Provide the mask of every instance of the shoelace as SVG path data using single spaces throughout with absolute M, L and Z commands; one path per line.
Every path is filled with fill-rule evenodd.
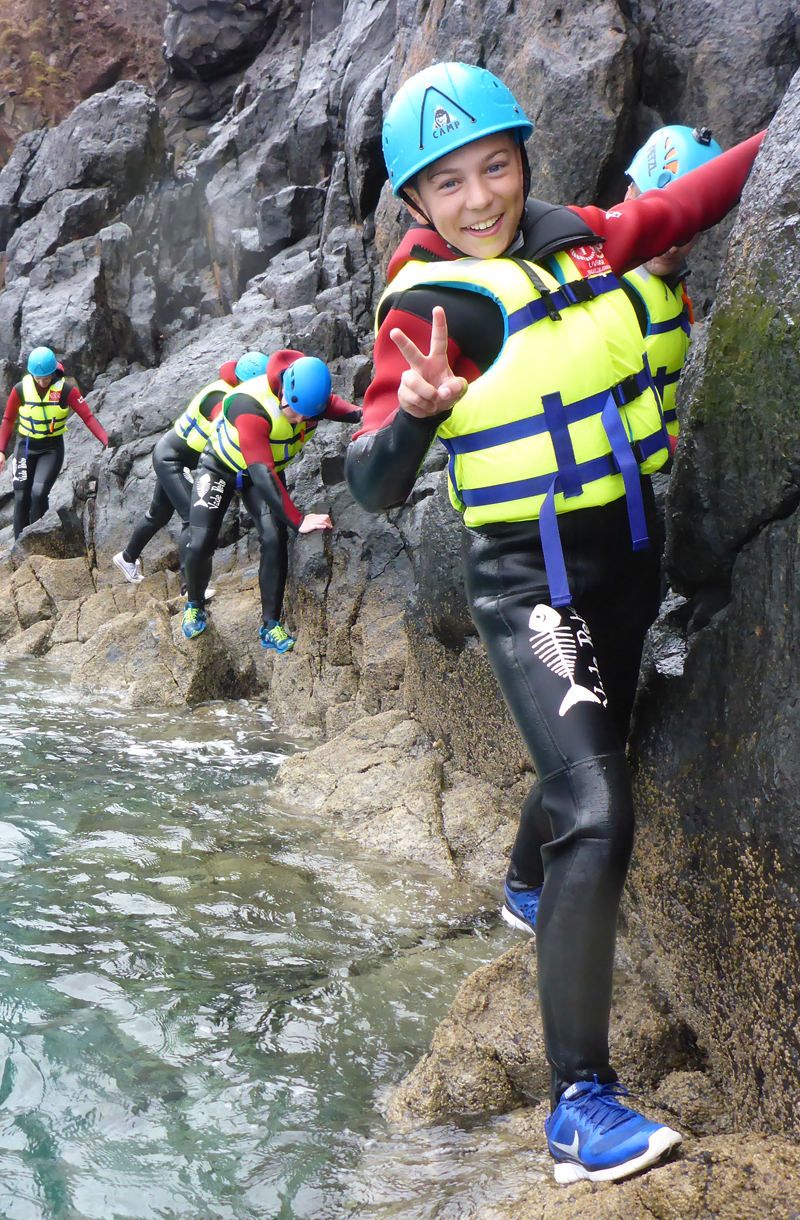
M 277 642 L 282 642 L 289 638 L 288 633 L 281 624 L 277 624 L 276 626 L 268 630 L 267 634 L 269 637 Z
M 635 1112 L 620 1104 L 615 1098 L 630 1095 L 628 1090 L 618 1082 L 601 1085 L 596 1082 L 589 1091 L 583 1092 L 580 1096 L 581 1111 L 590 1122 L 601 1122 L 605 1130 L 612 1130 L 630 1118 Z M 609 1122 L 609 1114 L 613 1116 Z

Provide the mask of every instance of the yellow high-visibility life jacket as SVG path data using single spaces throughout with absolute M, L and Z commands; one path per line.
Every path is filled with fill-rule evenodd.
M 226 395 L 231 393 L 230 383 L 220 379 L 206 385 L 195 395 L 173 426 L 176 432 L 193 451 L 200 452 L 204 449 L 216 422 L 208 419 L 203 415 L 200 409 L 205 397 L 215 391 L 221 391 Z
M 688 351 L 692 324 L 682 282 L 672 289 L 661 277 L 651 274 L 642 265 L 622 277 L 640 299 L 647 314 L 647 327 L 644 338 L 645 348 L 656 388 L 661 396 L 664 416 L 670 435 L 677 437 L 680 432 L 676 409 L 677 386 Z
M 61 402 L 61 396 L 65 383 L 63 374 L 41 393 L 32 375 L 26 374 L 22 380 L 22 390 L 23 400 L 18 412 L 18 430 L 20 435 L 34 439 L 42 439 L 64 435 L 70 408 Z
M 596 259 L 597 273 L 585 277 L 569 253 L 558 252 L 547 259 L 555 274 L 536 263 L 514 257 L 407 263 L 390 282 L 382 300 L 421 285 L 472 291 L 492 299 L 503 317 L 504 341 L 495 362 L 475 380 L 436 433 L 449 452 L 449 489 L 451 501 L 469 526 L 539 519 L 553 605 L 569 604 L 570 597 L 556 520 L 557 514 L 606 504 L 626 496 L 634 549 L 648 544 L 640 475 L 658 471 L 670 458 L 669 442 L 660 404 L 643 351 L 643 338 L 632 306 L 607 263 Z
M 243 473 L 248 467 L 242 455 L 237 427 L 227 418 L 227 407 L 234 394 L 244 393 L 258 401 L 271 422 L 270 443 L 276 471 L 280 472 L 294 459 L 316 430 L 318 419 L 305 419 L 299 424 L 293 425 L 282 412 L 279 399 L 270 388 L 268 377 L 264 375 L 246 380 L 246 386 L 234 391 L 223 400 L 222 410 L 216 421 L 210 439 L 211 446 L 220 462 L 232 470 Z

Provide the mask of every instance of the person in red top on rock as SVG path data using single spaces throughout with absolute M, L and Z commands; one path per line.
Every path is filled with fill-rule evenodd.
M 288 530 L 304 534 L 333 527 L 328 514 L 300 512 L 287 492 L 284 470 L 314 434 L 320 418 L 358 423 L 362 410 L 331 392 L 331 375 L 323 361 L 286 348 L 271 355 L 264 375 L 249 380 L 223 400 L 222 410 L 196 471 L 190 514 L 190 533 L 186 556 L 187 604 L 181 629 L 188 640 L 206 630 L 205 592 L 211 573 L 212 558 L 224 515 L 237 488 L 258 532 L 261 545 L 259 579 L 262 609 L 261 646 L 284 654 L 296 643 L 280 622 L 288 564 Z
M 528 749 L 537 779 L 524 805 L 504 888 L 504 919 L 536 935 L 537 967 L 545 1049 L 551 1070 L 551 1114 L 544 1127 L 557 1182 L 620 1179 L 654 1164 L 681 1142 L 680 1134 L 619 1103 L 624 1091 L 610 1062 L 608 1038 L 617 914 L 633 841 L 633 807 L 625 744 L 645 633 L 658 608 L 660 551 L 650 476 L 670 459 L 669 434 L 643 349 L 642 330 L 617 277 L 718 222 L 737 201 L 763 137 L 755 136 L 670 184 L 610 208 L 564 207 L 529 198 L 530 171 L 524 144 L 534 127 L 504 83 L 483 68 L 450 62 L 428 67 L 405 82 L 391 103 L 383 125 L 383 149 L 393 191 L 405 201 L 415 222 L 389 263 L 386 289 L 378 306 L 374 377 L 365 397 L 363 427 L 347 450 L 346 475 L 354 499 L 371 512 L 403 505 L 435 437 L 447 449 L 450 501 L 464 519 L 463 560 L 469 607 L 504 698 Z
M 50 492 L 62 468 L 64 457 L 64 436 L 70 410 L 77 415 L 105 448 L 109 437 L 90 409 L 77 386 L 68 383 L 63 368 L 50 348 L 42 346 L 32 349 L 27 362 L 27 373 L 13 388 L 8 397 L 0 431 L 0 471 L 2 471 L 15 423 L 18 431 L 18 441 L 13 461 L 12 482 L 14 497 L 13 531 L 15 540 L 25 527 L 41 518 L 48 509 Z
M 185 550 L 188 542 L 192 476 L 187 473 L 195 470 L 222 407 L 222 401 L 231 390 L 247 379 L 261 374 L 267 369 L 267 355 L 256 351 L 247 351 L 236 361 L 227 361 L 219 369 L 218 378 L 202 387 L 194 396 L 170 429 L 156 443 L 152 458 L 157 480 L 150 506 L 138 520 L 124 549 L 112 557 L 112 561 L 130 583 L 138 583 L 144 578 L 141 557 L 144 547 L 170 520 L 177 510 L 182 523 L 179 541 L 179 564 L 181 575 L 181 596 L 185 595 Z M 214 591 L 206 589 L 206 599 L 210 598 Z

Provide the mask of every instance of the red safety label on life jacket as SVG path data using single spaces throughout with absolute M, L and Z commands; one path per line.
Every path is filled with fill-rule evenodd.
M 571 248 L 568 252 L 571 259 L 584 278 L 607 274 L 613 271 L 605 257 L 600 246 L 594 245 L 583 245 Z

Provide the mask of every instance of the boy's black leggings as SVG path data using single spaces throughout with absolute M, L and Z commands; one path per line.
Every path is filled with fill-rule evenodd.
M 632 847 L 633 811 L 624 742 L 636 687 L 644 635 L 658 608 L 660 541 L 648 493 L 651 549 L 632 552 L 624 501 L 562 515 L 558 520 L 574 604 L 556 611 L 551 607 L 537 523 L 490 525 L 466 531 L 464 561 L 470 609 L 507 704 L 528 748 L 538 779 L 523 811 L 509 873 L 509 881 L 543 888 L 537 919 L 538 978 L 546 1049 L 553 1075 L 552 1104 L 574 1080 L 616 1080 L 609 1062 L 608 1033 L 617 914 Z
M 211 455 L 206 453 L 202 457 L 196 473 L 190 512 L 189 541 L 186 554 L 187 599 L 202 606 L 204 593 L 211 576 L 213 556 L 226 511 L 237 488 L 237 473 L 224 467 Z M 254 486 L 247 474 L 238 477 L 240 495 L 247 511 L 254 523 L 260 542 L 259 582 L 263 622 L 280 620 L 288 567 L 288 529 L 284 522 L 277 520 L 264 499 Z M 283 481 L 282 473 L 277 476 Z
M 62 468 L 64 459 L 64 440 L 63 435 L 48 442 L 30 442 L 25 438 L 19 439 L 15 452 L 12 479 L 14 498 L 13 531 L 15 540 L 26 526 L 40 519 L 49 508 L 49 494 Z
M 185 553 L 188 542 L 190 508 L 192 484 L 186 477 L 184 469 L 195 470 L 201 454 L 189 446 L 173 429 L 160 438 L 153 451 L 153 465 L 157 480 L 150 506 L 136 524 L 123 554 L 132 562 L 140 556 L 145 546 L 171 519 L 176 510 L 183 523 L 179 539 L 179 560 L 182 572 L 185 566 Z

